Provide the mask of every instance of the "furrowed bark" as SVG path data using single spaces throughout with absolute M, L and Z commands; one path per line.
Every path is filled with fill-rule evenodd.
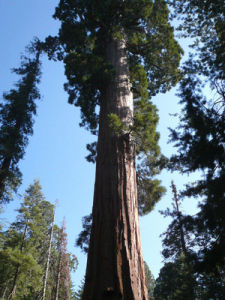
M 112 63 L 115 71 L 115 76 L 112 82 L 106 88 L 101 100 L 100 110 L 99 133 L 97 151 L 96 176 L 93 209 L 93 220 L 86 273 L 86 277 L 83 296 L 82 300 L 101 300 L 106 299 L 121 300 L 149 300 L 145 283 L 145 276 L 140 239 L 137 196 L 135 162 L 135 147 L 131 137 L 128 133 L 118 135 L 113 132 L 108 123 L 108 115 L 111 113 L 118 115 L 123 123 L 127 125 L 132 124 L 133 110 L 133 99 L 129 77 L 128 60 L 125 48 L 125 42 L 122 40 L 112 40 L 106 51 L 107 60 Z

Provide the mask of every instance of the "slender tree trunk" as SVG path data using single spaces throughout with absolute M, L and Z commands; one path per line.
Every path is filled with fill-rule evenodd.
M 8 282 L 7 281 L 7 283 L 3 292 L 1 299 L 4 300 L 5 298 L 6 292 L 8 288 L 8 284 L 7 286 Z
M 61 268 L 62 258 L 62 254 L 61 245 L 60 245 L 59 260 L 57 272 L 56 288 L 56 292 L 54 300 L 58 300 L 59 292 L 60 282 Z
M 50 233 L 49 244 L 47 256 L 47 260 L 45 270 L 45 272 L 43 280 L 43 284 L 42 291 L 41 300 L 45 300 L 46 290 L 47 282 L 49 267 L 51 253 L 52 241 L 53 235 L 53 231 L 55 215 L 55 208 L 54 210 L 52 224 Z
M 193 300 L 195 299 L 196 292 L 196 288 L 198 285 L 196 279 L 194 275 L 193 265 L 190 262 L 188 255 L 188 250 L 185 239 L 185 233 L 182 219 L 182 215 L 180 209 L 176 187 L 173 181 L 171 183 L 172 188 L 172 192 L 173 192 L 176 209 L 178 219 L 178 223 L 180 235 L 180 244 L 182 251 L 184 255 L 184 260 L 186 264 L 186 267 L 183 266 L 184 270 L 184 273 L 186 277 L 186 285 L 188 285 L 188 293 L 189 291 L 188 299 Z
M 108 124 L 108 114 L 113 113 L 118 115 L 123 123 L 128 124 L 132 124 L 133 110 L 133 97 L 129 77 L 128 61 L 127 54 L 125 50 L 125 42 L 112 39 L 106 51 L 107 60 L 112 63 L 115 71 L 115 76 L 112 82 L 107 86 L 103 95 L 100 107 L 99 135 L 98 140 L 95 187 L 93 209 L 93 220 L 86 273 L 86 278 L 82 300 L 101 300 L 105 299 L 122 300 L 148 300 L 148 295 L 145 280 L 144 264 L 143 263 L 139 228 L 137 196 L 135 162 L 135 147 L 131 137 L 126 132 L 122 135 L 117 135 L 113 133 Z
M 180 211 L 178 199 L 176 186 L 175 185 L 172 180 L 171 187 L 172 185 L 172 190 L 174 195 L 174 199 L 176 207 L 178 219 L 179 225 L 180 236 L 181 246 L 183 252 L 187 260 L 188 256 L 188 253 L 185 241 L 185 235 L 183 227 L 183 223 L 181 217 L 181 213 Z
M 14 275 L 13 283 L 12 288 L 9 295 L 8 300 L 13 298 L 15 295 L 17 287 L 17 283 L 20 272 L 21 267 L 20 264 L 17 264 L 16 269 L 16 271 Z M 27 222 L 24 229 L 21 245 L 20 250 L 21 254 L 22 253 L 24 248 L 26 235 L 27 234 L 28 224 L 28 220 Z

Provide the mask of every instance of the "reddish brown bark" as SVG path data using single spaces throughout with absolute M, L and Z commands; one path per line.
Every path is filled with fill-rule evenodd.
M 108 115 L 111 113 L 117 114 L 124 123 L 128 124 L 132 122 L 133 108 L 133 99 L 130 87 L 127 55 L 124 41 L 118 41 L 112 40 L 106 52 L 107 59 L 113 64 L 115 71 L 115 78 L 105 90 L 102 99 L 100 110 L 99 132 L 97 153 L 96 176 L 93 209 L 93 222 L 89 249 L 83 300 L 101 300 L 105 299 L 124 300 L 148 300 L 147 290 L 145 284 L 145 277 L 140 238 L 138 214 L 135 163 L 135 147 L 130 135 L 127 132 L 119 136 L 112 132 L 108 125 Z

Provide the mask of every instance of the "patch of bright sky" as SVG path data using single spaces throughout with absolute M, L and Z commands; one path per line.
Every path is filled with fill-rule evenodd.
M 63 89 L 63 84 L 66 80 L 62 63 L 49 62 L 46 57 L 43 57 L 42 76 L 40 87 L 42 98 L 38 104 L 38 114 L 35 119 L 34 134 L 30 139 L 24 159 L 20 164 L 20 168 L 23 174 L 23 183 L 19 191 L 21 195 L 36 177 L 40 180 L 46 199 L 53 203 L 58 198 L 59 202 L 56 214 L 56 224 L 61 225 L 64 215 L 66 219 L 69 251 L 77 255 L 79 262 L 78 270 L 72 277 L 74 283 L 77 288 L 84 275 L 86 264 L 86 256 L 81 253 L 79 249 L 74 247 L 75 240 L 81 229 L 81 218 L 85 215 L 89 214 L 91 210 L 94 185 L 95 166 L 85 161 L 86 151 L 86 144 L 93 141 L 93 137 L 85 130 L 79 127 L 80 117 L 79 109 L 67 104 L 67 95 Z M 34 36 L 44 39 L 49 34 L 56 35 L 60 24 L 51 17 L 58 2 L 57 0 L 48 1 L 44 0 L 0 0 L 1 17 L 0 22 L 0 57 L 1 69 L 0 92 L 8 91 L 16 81 L 16 77 L 10 73 L 10 69 L 19 65 L 19 57 Z M 151 214 L 140 219 L 143 255 L 151 270 L 156 278 L 162 265 L 161 249 L 161 240 L 159 236 L 167 227 L 170 219 L 164 219 L 157 210 L 163 210 L 170 205 L 172 197 L 170 190 L 171 179 L 179 188 L 183 185 L 188 179 L 174 173 L 163 172 L 161 179 L 168 191 L 166 195 Z M 153 100 L 159 109 L 160 121 L 158 129 L 161 135 L 160 145 L 164 154 L 169 156 L 175 151 L 171 144 L 167 143 L 169 134 L 168 127 L 174 128 L 177 124 L 174 117 L 170 115 L 179 112 L 178 100 L 174 89 L 166 94 L 158 96 Z M 21 197 L 19 197 L 5 207 L 4 217 L 10 222 L 15 218 L 15 210 L 20 204 Z M 196 203 L 190 199 L 186 208 L 194 212 Z M 182 41 L 182 46 L 186 48 L 185 41 Z M 190 180 L 194 180 L 193 175 Z

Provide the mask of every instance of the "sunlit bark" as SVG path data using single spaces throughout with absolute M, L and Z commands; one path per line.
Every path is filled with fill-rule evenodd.
M 118 115 L 121 121 L 127 125 L 132 123 L 133 111 L 133 97 L 129 77 L 128 60 L 124 40 L 112 40 L 108 45 L 106 52 L 107 60 L 112 63 L 115 71 L 115 76 L 109 85 L 105 87 L 100 106 L 99 134 L 97 152 L 96 176 L 93 209 L 93 222 L 89 249 L 83 300 L 121 299 L 126 300 L 147 300 L 148 298 L 145 282 L 144 263 L 143 265 L 139 226 L 137 196 L 135 162 L 135 147 L 131 135 L 127 132 L 120 134 L 114 133 L 109 126 L 108 115 L 111 113 Z

